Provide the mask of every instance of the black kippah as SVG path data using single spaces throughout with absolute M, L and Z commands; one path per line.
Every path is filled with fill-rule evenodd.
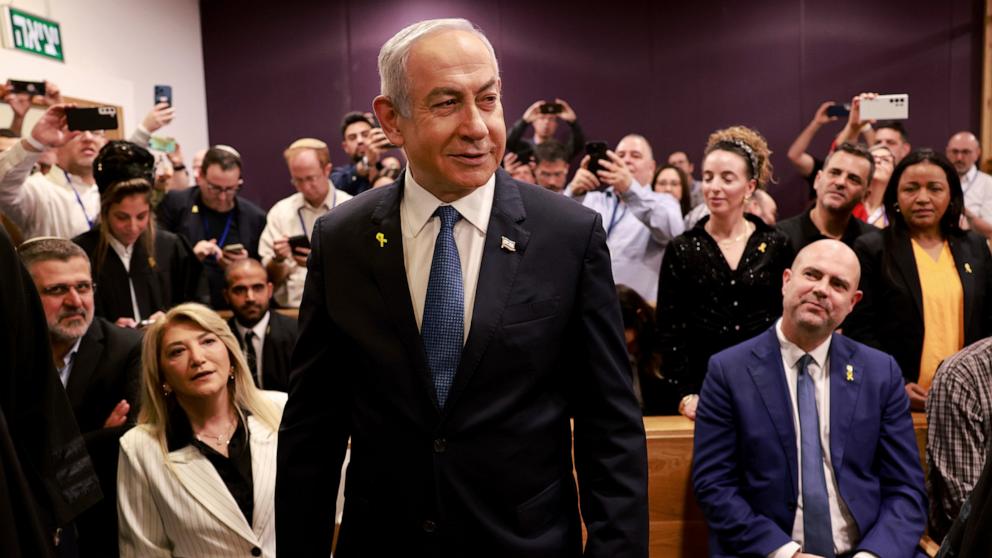
M 154 183 L 154 168 L 155 160 L 148 150 L 132 142 L 115 140 L 109 142 L 103 147 L 94 161 L 94 176 L 101 196 L 116 183 L 137 178 L 143 178 L 149 181 L 150 186 Z

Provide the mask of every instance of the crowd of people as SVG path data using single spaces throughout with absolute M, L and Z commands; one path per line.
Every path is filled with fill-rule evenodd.
M 372 112 L 348 112 L 336 131 L 350 164 L 334 167 L 328 141 L 300 137 L 282 152 L 294 192 L 265 211 L 244 196 L 241 155 L 232 145 L 210 145 L 187 163 L 181 151 L 155 152 L 149 142 L 177 113 L 167 102 L 154 106 L 127 140 L 108 140 L 102 131 L 70 132 L 60 89 L 48 81 L 43 96 L 1 91 L 15 118 L 0 134 L 0 205 L 5 231 L 36 291 L 23 293 L 19 320 L 43 312 L 51 367 L 65 392 L 45 395 L 71 410 L 89 458 L 76 446 L 74 503 L 36 496 L 45 534 L 44 554 L 95 556 L 328 554 L 344 455 L 352 452 L 339 548 L 343 555 L 434 548 L 449 556 L 488 540 L 495 554 L 574 555 L 579 495 L 590 549 L 622 556 L 646 553 L 646 476 L 641 415 L 682 415 L 696 421 L 693 484 L 711 531 L 712 553 L 751 556 L 912 556 L 925 528 L 938 543 L 949 532 L 984 473 L 992 428 L 992 177 L 978 169 L 982 148 L 972 132 L 955 133 L 942 151 L 912 147 L 904 123 L 861 120 L 860 103 L 875 93 L 854 95 L 847 120 L 825 154 L 808 152 L 815 135 L 832 120 L 825 102 L 788 150 L 788 159 L 810 185 L 810 204 L 800 214 L 778 221 L 769 144 L 758 130 L 736 125 L 712 132 L 695 166 L 691 149 L 673 152 L 660 165 L 646 136 L 627 132 L 612 149 L 587 140 L 575 110 L 565 99 L 536 100 L 507 131 L 500 103 L 495 54 L 483 35 L 461 19 L 418 22 L 389 41 L 380 54 L 382 89 Z M 909 410 L 928 413 L 927 479 L 920 468 Z M 579 494 L 574 490 L 568 419 L 573 419 Z M 45 111 L 29 131 L 22 125 L 32 104 Z M 4 400 L 11 436 L 23 432 Z M 389 466 L 396 455 L 416 457 L 401 470 Z M 514 480 L 492 482 L 512 460 Z M 2 272 L 21 276 L 13 261 Z

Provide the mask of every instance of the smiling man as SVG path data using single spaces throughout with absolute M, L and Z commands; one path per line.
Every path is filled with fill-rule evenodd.
M 326 556 L 330 553 L 342 459 L 351 440 L 345 507 L 334 556 L 577 556 L 582 554 L 582 520 L 587 530 L 585 556 L 646 557 L 648 529 L 645 437 L 634 394 L 604 230 L 598 214 L 542 188 L 518 182 L 498 167 L 506 147 L 498 65 L 490 42 L 465 19 L 418 22 L 399 32 L 382 47 L 378 61 L 383 90 L 372 105 L 390 142 L 402 148 L 410 164 L 396 183 L 364 193 L 319 219 L 314 230 L 288 402 L 280 428 L 276 505 L 278 553 L 287 556 Z M 582 494 L 574 481 L 571 417 L 574 421 L 574 459 Z
M 863 198 L 874 173 L 874 159 L 867 149 L 860 145 L 844 143 L 828 156 L 821 171 L 817 174 L 814 187 L 817 195 L 814 207 L 800 215 L 778 222 L 778 228 L 788 236 L 796 253 L 806 246 L 818 240 L 829 238 L 839 240 L 850 247 L 859 236 L 876 229 L 870 225 L 852 216 L 854 209 Z
M 924 556 L 915 549 L 926 524 L 927 508 L 923 477 L 908 401 L 899 367 L 891 356 L 833 333 L 863 295 L 857 289 L 861 271 L 855 252 L 837 240 L 818 240 L 801 251 L 783 277 L 783 315 L 776 325 L 760 335 L 712 357 L 700 396 L 695 431 L 692 478 L 696 497 L 710 526 L 710 556 L 825 557 L 879 558 Z

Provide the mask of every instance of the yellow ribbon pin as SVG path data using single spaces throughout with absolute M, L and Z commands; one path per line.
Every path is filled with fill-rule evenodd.
M 848 364 L 846 366 L 846 379 L 849 383 L 850 382 L 854 380 L 854 370 L 852 365 Z
M 763 242 L 758 246 L 758 250 L 763 253 L 765 253 L 767 246 L 765 242 Z
M 384 247 L 384 246 L 388 241 L 385 237 L 385 236 L 382 232 L 378 232 L 375 237 L 375 239 L 379 242 L 380 246 L 380 248 Z
M 191 211 L 194 215 L 195 214 L 199 213 L 198 205 L 193 205 L 191 209 Z
M 964 266 L 965 271 L 970 274 L 973 274 L 972 269 L 970 265 L 970 263 L 965 263 Z

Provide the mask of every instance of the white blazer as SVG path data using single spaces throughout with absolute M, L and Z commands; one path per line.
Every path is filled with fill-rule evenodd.
M 163 456 L 161 446 L 145 427 L 137 426 L 121 437 L 118 470 L 119 549 L 122 557 L 226 557 L 275 556 L 274 488 L 276 475 L 277 433 L 250 415 L 247 420 L 250 440 L 254 497 L 253 525 L 249 525 L 235 500 L 212 464 L 199 450 L 190 445 Z M 285 405 L 286 393 L 264 392 L 281 409 Z

